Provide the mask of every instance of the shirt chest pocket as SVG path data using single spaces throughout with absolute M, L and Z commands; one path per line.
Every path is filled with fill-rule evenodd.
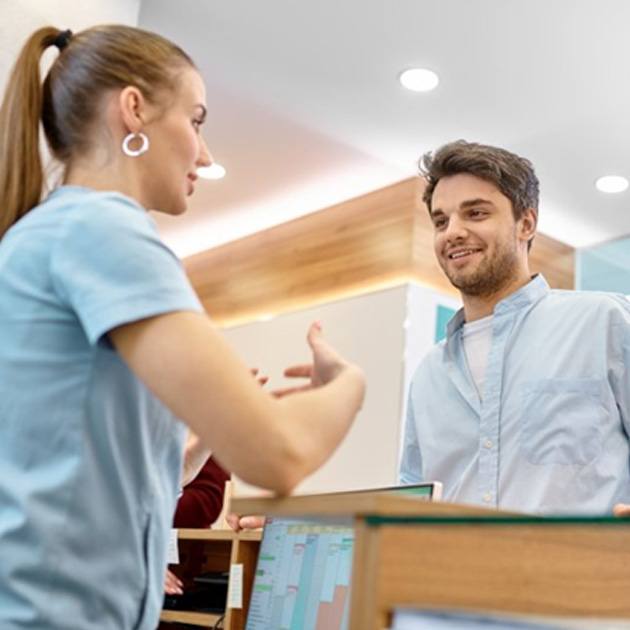
M 606 419 L 607 413 L 603 398 L 604 394 L 604 383 L 598 379 L 547 379 L 527 382 L 523 386 L 522 394 L 521 439 L 521 452 L 530 463 L 538 465 L 586 465 L 595 459 L 602 451 L 602 427 Z

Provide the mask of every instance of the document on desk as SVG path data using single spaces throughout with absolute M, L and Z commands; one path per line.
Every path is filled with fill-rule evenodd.
M 449 611 L 397 610 L 394 615 L 394 620 L 390 630 L 455 630 L 478 629 L 501 630 L 630 630 L 630 620 L 598 619 L 577 619 L 569 618 L 510 615 L 487 613 Z

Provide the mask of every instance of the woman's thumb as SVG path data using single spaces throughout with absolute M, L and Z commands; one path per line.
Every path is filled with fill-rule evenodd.
M 307 335 L 307 339 L 308 343 L 312 350 L 316 349 L 315 348 L 315 344 L 322 339 L 322 329 L 321 322 L 317 321 L 311 324 L 308 331 Z

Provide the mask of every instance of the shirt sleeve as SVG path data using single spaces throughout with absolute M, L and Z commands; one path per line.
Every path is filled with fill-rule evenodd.
M 417 435 L 412 393 L 413 385 L 412 381 L 408 397 L 407 411 L 404 432 L 401 459 L 399 473 L 399 480 L 401 484 L 406 485 L 422 482 L 422 463 L 420 447 Z
M 52 250 L 50 267 L 53 286 L 62 301 L 73 310 L 80 322 L 91 344 L 95 344 L 101 337 L 114 327 L 144 318 L 174 311 L 203 311 L 200 303 L 185 274 L 180 262 L 172 251 L 161 241 L 153 222 L 146 211 L 123 197 L 114 194 L 97 196 L 89 201 L 89 206 L 71 210 L 58 242 Z
M 609 367 L 611 375 L 611 384 L 626 436 L 630 439 L 630 302 L 623 296 L 615 296 L 620 307 L 613 312 L 613 318 L 611 325 L 609 356 L 612 357 Z

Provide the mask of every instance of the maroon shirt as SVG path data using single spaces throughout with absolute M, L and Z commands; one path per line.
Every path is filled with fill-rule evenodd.
M 216 519 L 222 511 L 225 483 L 231 476 L 219 466 L 211 456 L 205 464 L 195 479 L 183 488 L 183 493 L 178 502 L 173 525 L 176 528 L 208 528 Z

